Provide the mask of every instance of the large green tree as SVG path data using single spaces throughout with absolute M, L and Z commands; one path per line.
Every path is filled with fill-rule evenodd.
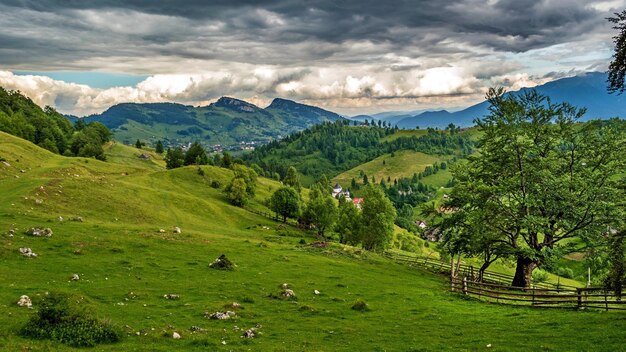
M 249 198 L 249 195 L 246 190 L 246 182 L 244 178 L 240 177 L 235 177 L 231 182 L 225 189 L 225 192 L 229 200 L 232 204 L 237 206 L 242 207 L 246 204 Z
M 613 29 L 617 30 L 619 33 L 613 37 L 614 41 L 614 50 L 613 59 L 609 65 L 608 76 L 608 91 L 612 93 L 616 92 L 621 94 L 626 89 L 625 85 L 626 71 L 626 11 L 622 11 L 621 13 L 614 13 L 615 17 L 609 17 L 608 20 L 614 25 Z
M 204 165 L 208 164 L 208 158 L 205 150 L 199 142 L 193 142 L 185 154 L 184 161 L 184 165 Z
M 299 216 L 300 212 L 301 205 L 300 204 L 301 202 L 299 194 L 294 188 L 288 186 L 282 187 L 275 191 L 272 195 L 269 202 L 271 209 L 283 218 L 283 222 L 286 222 L 287 218 L 295 218 Z
M 172 169 L 177 168 L 183 166 L 184 162 L 184 153 L 180 147 L 176 147 L 172 149 L 168 149 L 168 150 L 164 159 L 165 159 L 166 163 L 166 168 L 168 169 Z
M 600 235 L 603 227 L 614 217 L 619 193 L 616 187 L 616 175 L 624 171 L 624 157 L 625 149 L 623 121 L 595 121 L 582 124 L 576 123 L 585 111 L 564 103 L 556 104 L 533 90 L 519 96 L 506 94 L 502 89 L 491 89 L 487 96 L 490 105 L 490 114 L 477 123 L 483 133 L 479 143 L 480 153 L 470 157 L 469 162 L 455 171 L 454 176 L 460 181 L 452 193 L 452 201 L 459 211 L 467 213 L 467 218 L 477 226 L 489 226 L 489 236 L 479 238 L 497 246 L 498 252 L 513 256 L 518 263 L 512 285 L 523 287 L 531 286 L 533 270 L 571 249 L 571 238 Z
M 336 221 L 334 229 L 340 235 L 340 243 L 354 245 L 361 243 L 361 215 L 359 209 L 354 205 L 352 201 L 348 201 L 340 195 L 339 201 L 337 221 Z
M 331 228 L 337 217 L 337 207 L 336 202 L 330 193 L 326 192 L 326 187 L 322 184 L 315 184 L 312 188 L 309 197 L 303 216 L 304 220 L 308 223 L 312 224 L 316 228 L 318 236 L 323 237 L 327 229 Z
M 293 187 L 296 191 L 300 192 L 301 191 L 301 187 L 300 178 L 298 173 L 295 167 L 291 166 L 290 166 L 287 171 L 286 175 L 283 180 L 283 184 Z
M 360 232 L 361 231 L 360 237 L 362 242 L 363 248 L 373 251 L 383 251 L 391 239 L 393 234 L 396 211 L 392 203 L 387 197 L 379 186 L 370 184 L 364 187 L 362 193 L 364 200 L 362 208 Z

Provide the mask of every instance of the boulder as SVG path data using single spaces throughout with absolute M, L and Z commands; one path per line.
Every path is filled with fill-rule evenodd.
M 73 274 L 71 278 L 72 281 L 78 281 L 80 280 L 80 276 L 77 274 Z
M 181 337 L 181 335 L 179 333 L 175 332 L 173 332 L 172 337 L 174 339 L 180 339 Z
M 255 329 L 253 328 L 249 328 L 251 329 L 246 330 L 242 336 L 242 338 L 246 338 L 250 339 L 255 337 Z
M 37 237 L 50 237 L 53 235 L 53 231 L 49 228 L 32 228 L 27 231 L 29 235 Z
M 31 248 L 25 247 L 21 248 L 19 248 L 20 253 L 24 256 L 29 257 L 37 257 L 37 254 L 32 251 Z
M 283 297 L 288 298 L 295 297 L 295 294 L 293 290 L 289 289 L 285 289 L 281 294 Z
M 181 229 L 178 227 L 174 227 L 174 231 L 173 232 L 177 234 L 178 234 L 182 233 Z
M 80 216 L 78 216 L 70 218 L 71 221 L 82 222 L 85 220 Z
M 235 316 L 236 314 L 235 312 L 231 311 L 228 311 L 224 312 L 217 312 L 209 314 L 208 312 L 205 312 L 205 316 L 208 316 L 209 319 L 218 320 L 225 320 Z
M 314 294 L 317 295 L 321 294 L 320 293 L 320 291 L 316 290 L 314 290 Z
M 159 229 L 158 233 L 159 232 L 160 233 L 164 233 L 167 232 L 163 229 Z
M 180 299 L 180 295 L 176 294 L 165 294 L 164 297 L 165 299 L 172 300 L 176 300 Z
M 223 254 L 221 256 L 217 258 L 214 262 L 209 265 L 209 267 L 220 270 L 231 270 L 233 269 L 235 265 Z
M 17 305 L 23 307 L 32 308 L 32 302 L 30 298 L 26 295 L 22 295 L 17 303 Z

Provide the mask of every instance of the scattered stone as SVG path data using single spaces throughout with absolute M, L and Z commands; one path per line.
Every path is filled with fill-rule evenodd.
M 36 199 L 35 202 L 36 204 L 40 205 L 44 203 L 45 202 L 41 199 Z
M 143 153 L 138 156 L 138 157 L 143 160 L 150 160 L 150 155 Z
M 165 294 L 164 297 L 165 298 L 169 300 L 178 300 L 180 297 L 180 295 L 176 294 Z
M 81 222 L 85 221 L 84 220 L 81 216 L 78 216 L 70 218 L 70 221 Z
M 222 255 L 209 265 L 209 267 L 220 270 L 231 270 L 233 269 L 235 265 L 223 254 Z
M 320 293 L 320 291 L 316 290 L 314 290 L 314 294 L 317 295 L 321 294 Z
M 31 248 L 25 247 L 23 248 L 19 248 L 20 254 L 21 252 L 23 256 L 30 257 L 37 257 L 37 254 L 32 251 Z
M 77 274 L 73 274 L 71 278 L 72 281 L 78 281 L 80 280 L 80 276 Z
M 24 173 L 27 172 L 23 169 L 20 170 L 21 173 Z
M 280 288 L 285 289 L 291 288 L 290 287 L 288 283 L 283 283 L 280 287 Z
M 50 237 L 53 235 L 53 231 L 49 228 L 32 228 L 26 232 L 29 235 L 37 237 Z
M 158 233 L 159 232 L 160 233 L 164 233 L 167 232 L 163 229 L 159 229 Z
M 242 338 L 245 338 L 250 339 L 255 337 L 255 329 L 253 328 L 249 328 L 251 329 L 246 330 L 242 336 Z
M 229 319 L 232 317 L 236 316 L 236 313 L 232 311 L 228 311 L 224 312 L 217 312 L 213 313 L 205 312 L 205 317 L 206 315 L 209 319 L 218 320 L 224 320 Z
M 239 303 L 235 302 L 228 304 L 223 307 L 228 308 L 232 308 L 234 309 L 241 308 L 241 305 Z
M 491 348 L 493 346 L 491 344 L 487 344 L 486 346 L 487 348 Z
M 179 333 L 175 332 L 174 331 L 172 335 L 173 339 L 180 339 L 181 337 L 181 335 Z
M 58 221 L 63 222 L 64 220 L 65 219 L 61 216 L 59 216 L 58 219 Z
M 5 161 L 2 161 L 2 164 L 7 167 L 11 167 L 11 164 Z
M 23 307 L 32 308 L 32 302 L 30 298 L 26 295 L 22 295 L 17 303 L 17 305 Z
M 182 233 L 181 229 L 178 227 L 174 227 L 174 233 L 178 234 Z
M 204 329 L 198 326 L 194 326 L 196 325 L 192 326 L 191 325 L 190 331 L 195 332 L 199 332 L 204 331 Z
M 295 294 L 293 290 L 289 289 L 285 289 L 281 294 L 283 297 L 288 298 L 295 297 Z

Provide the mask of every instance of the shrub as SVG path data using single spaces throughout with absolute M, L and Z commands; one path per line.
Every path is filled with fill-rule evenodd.
M 546 282 L 548 279 L 548 273 L 542 270 L 538 269 L 534 271 L 532 275 L 532 282 L 536 284 Z
M 221 270 L 233 270 L 235 265 L 223 254 L 208 266 L 212 267 L 210 268 Z
M 369 311 L 370 309 L 367 303 L 360 299 L 357 299 L 353 305 L 352 305 L 351 309 L 362 312 Z
M 562 277 L 566 278 L 570 278 L 570 279 L 574 277 L 574 274 L 572 269 L 567 267 L 559 267 L 556 272 L 556 274 Z
M 114 343 L 120 341 L 122 337 L 122 332 L 108 321 L 101 321 L 90 315 L 84 305 L 85 301 L 62 293 L 50 293 L 40 303 L 41 308 L 19 331 L 21 336 L 32 338 L 55 340 L 73 347 L 92 347 L 98 344 L 107 343 Z
M 217 180 L 213 180 L 210 185 L 212 188 L 216 189 L 220 189 L 222 186 L 221 182 Z

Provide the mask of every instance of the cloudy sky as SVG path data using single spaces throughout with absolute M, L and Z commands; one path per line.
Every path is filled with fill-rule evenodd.
M 194 105 L 205 105 L 224 95 L 237 97 L 265 107 L 276 96 L 320 106 L 344 114 L 370 113 L 391 110 L 452 109 L 480 102 L 488 86 L 502 85 L 512 90 L 583 72 L 605 70 L 611 57 L 613 31 L 605 18 L 626 7 L 626 0 L 606 1 L 568 0 L 333 0 L 314 1 L 296 0 L 271 0 L 260 2 L 249 0 L 176 1 L 128 0 L 0 0 L 0 85 L 8 89 L 18 89 L 41 105 L 52 105 L 62 112 L 82 115 L 100 112 L 119 102 L 153 102 L 168 101 Z

